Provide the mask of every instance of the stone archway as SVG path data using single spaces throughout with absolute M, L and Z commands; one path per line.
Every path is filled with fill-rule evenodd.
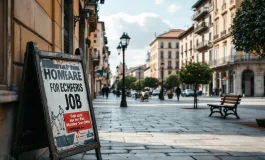
M 254 96 L 254 72 L 252 70 L 246 69 L 248 70 L 244 70 L 242 73 L 242 93 L 246 96 Z

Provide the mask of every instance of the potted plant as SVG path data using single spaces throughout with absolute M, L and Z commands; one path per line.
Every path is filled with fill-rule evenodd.
M 167 89 L 167 91 L 168 99 L 172 99 L 174 94 L 173 95 L 172 89 L 173 91 L 174 87 L 178 86 L 181 82 L 180 81 L 179 75 L 178 74 L 174 74 L 172 75 L 171 75 L 167 78 L 165 82 L 165 86 Z

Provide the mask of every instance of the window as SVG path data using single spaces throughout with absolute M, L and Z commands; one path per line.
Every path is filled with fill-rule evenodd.
M 218 54 L 218 48 L 216 48 L 215 52 L 215 56 L 216 64 L 218 64 L 218 57 L 219 59 Z
M 226 16 L 224 16 L 223 19 L 223 30 L 226 30 Z
M 171 75 L 171 71 L 168 71 L 168 75 Z
M 218 0 L 215 0 L 215 9 L 218 10 Z
M 168 48 L 171 48 L 171 42 L 168 43 Z
M 183 54 L 183 44 L 181 47 L 181 51 Z
M 160 44 L 160 48 L 164 48 L 164 45 L 162 41 Z
M 179 62 L 176 62 L 176 69 L 179 69 Z
M 209 17 L 209 27 L 212 23 L 212 18 L 210 14 Z
M 192 41 L 190 39 L 190 49 L 192 49 Z
M 224 44 L 223 49 L 223 62 L 226 62 L 226 44 Z
M 199 62 L 199 57 L 197 53 L 196 58 L 197 62 Z
M 164 58 L 164 54 L 162 50 L 160 53 L 160 58 Z
M 0 0 L 0 84 L 6 84 L 6 75 L 7 59 L 6 44 L 6 29 L 5 27 L 6 23 L 4 23 L 7 16 L 5 15 L 6 11 L 5 2 L 7 1 Z
M 171 66 L 172 68 L 171 61 L 168 61 L 168 65 L 169 69 Z
M 96 40 L 94 40 L 94 43 L 96 43 Z
M 71 0 L 65 0 L 64 3 L 64 35 L 64 53 L 71 54 L 72 54 L 73 50 L 73 31 L 74 29 L 73 22 L 74 24 L 73 19 L 74 15 L 73 14 L 73 10 L 72 5 L 73 1 Z
M 95 57 L 99 56 L 97 54 L 97 48 L 94 48 L 94 57 Z
M 176 57 L 178 60 L 179 56 L 179 52 L 176 52 Z
M 209 50 L 209 61 L 212 61 L 212 50 Z
M 209 31 L 209 41 L 213 40 L 211 39 L 212 35 L 211 31 L 210 33 Z
M 168 54 L 168 58 L 171 58 L 171 51 L 169 51 Z
M 205 61 L 205 53 L 202 53 L 202 63 L 206 62 Z
M 187 46 L 187 42 L 186 45 L 186 50 L 185 51 L 189 50 L 188 49 Z
M 218 33 L 218 25 L 219 25 L 218 21 L 216 21 L 215 32 L 216 36 Z
M 178 50 L 179 46 L 179 43 L 177 41 L 176 43 L 176 47 Z
M 97 37 L 97 34 L 94 34 L 94 37 Z

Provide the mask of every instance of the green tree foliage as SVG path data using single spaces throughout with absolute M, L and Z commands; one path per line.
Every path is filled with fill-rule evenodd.
M 145 87 L 153 88 L 157 88 L 159 85 L 159 80 L 156 78 L 148 77 L 146 78 L 145 78 L 143 83 Z
M 140 87 L 140 90 L 144 90 L 144 87 L 146 87 L 144 86 L 144 80 L 137 80 L 136 82 L 133 83 L 133 86 L 136 87 L 134 88 L 135 90 L 139 91 L 139 87 Z M 139 83 L 140 83 L 140 84 Z M 140 86 L 139 86 L 140 85 Z
M 125 79 L 125 85 L 126 89 L 132 89 L 131 86 L 132 83 L 136 82 L 137 79 L 134 77 L 130 76 L 126 76 Z M 118 89 L 122 89 L 122 87 L 123 79 L 121 79 L 120 81 L 119 79 L 118 88 Z
M 265 57 L 265 52 L 264 54 L 265 48 L 265 11 L 264 13 L 265 7 L 265 1 L 263 0 L 244 0 L 241 4 L 240 8 L 237 10 L 236 15 L 233 21 L 231 35 L 232 33 L 233 38 L 233 42 L 236 50 L 243 50 L 248 53 L 254 53 L 255 55 L 259 55 L 263 57 Z
M 197 94 L 196 92 L 200 84 L 210 84 L 208 83 L 212 80 L 212 76 L 213 72 L 211 68 L 206 64 L 202 63 L 196 63 L 192 62 L 194 63 L 190 63 L 181 69 L 179 73 L 181 82 L 186 83 L 184 84 L 189 84 L 193 85 L 194 95 L 194 108 L 197 108 Z
M 178 74 L 173 74 L 171 75 L 167 78 L 165 82 L 165 86 L 166 88 L 171 90 L 172 89 L 175 87 L 176 87 L 181 84 L 180 77 Z

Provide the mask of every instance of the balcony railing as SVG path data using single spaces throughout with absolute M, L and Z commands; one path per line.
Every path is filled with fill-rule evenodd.
M 208 23 L 204 22 L 200 23 L 196 28 L 195 26 L 194 33 L 199 33 L 203 31 L 208 28 Z
M 173 67 L 172 66 L 168 66 L 168 69 L 173 69 Z
M 196 50 L 200 50 L 204 48 L 209 46 L 209 41 L 203 41 L 199 43 L 196 45 Z
M 216 59 L 208 62 L 210 63 L 208 65 L 212 67 L 221 66 L 229 64 L 238 63 L 248 63 L 255 62 L 253 63 L 258 62 L 265 62 L 265 57 L 261 58 L 263 57 L 254 56 L 250 55 L 230 55 L 232 56 L 228 56 L 218 59 Z
M 219 35 L 217 34 L 215 35 L 214 35 L 213 39 L 214 37 L 214 40 L 219 38 Z
M 221 37 L 226 35 L 226 30 L 223 30 L 221 33 Z
M 209 9 L 208 7 L 204 7 L 195 12 L 194 16 L 193 17 L 194 20 L 200 19 L 199 18 L 207 13 L 208 13 Z

